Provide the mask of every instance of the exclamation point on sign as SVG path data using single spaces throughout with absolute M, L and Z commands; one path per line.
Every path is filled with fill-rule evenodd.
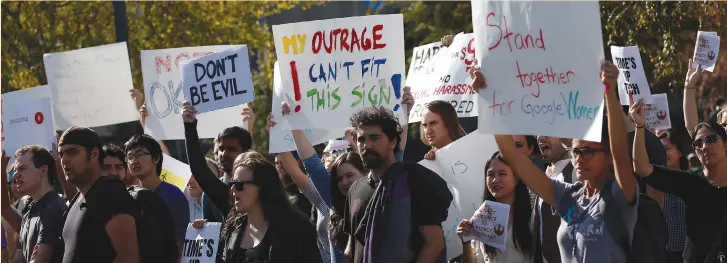
M 397 100 L 397 104 L 394 106 L 393 111 L 398 111 L 399 107 L 400 109 L 400 105 L 399 103 L 401 99 L 401 74 L 393 74 L 391 78 L 392 85 L 394 90 L 395 96 Z
M 300 83 L 299 85 L 298 74 L 295 60 L 290 62 L 291 71 L 291 75 L 293 82 L 294 93 L 295 97 L 295 101 L 297 102 L 301 100 Z M 296 104 L 294 111 L 299 112 L 301 108 L 300 104 Z

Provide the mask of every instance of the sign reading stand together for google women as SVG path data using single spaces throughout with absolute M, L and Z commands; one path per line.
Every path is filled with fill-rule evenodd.
M 249 58 L 247 46 L 243 46 L 215 53 L 185 62 L 182 66 L 183 91 L 185 100 L 190 101 L 199 114 L 207 112 L 239 105 L 254 101 L 254 90 L 249 65 Z
M 134 121 L 138 121 L 138 112 L 128 91 L 133 85 L 126 42 L 118 43 L 57 53 L 44 54 L 43 58 L 48 82 L 53 90 L 52 97 L 55 114 L 55 130 L 64 130 L 74 125 L 89 127 L 96 127 Z
M 241 46 L 237 45 L 223 45 L 219 46 L 207 46 L 178 48 L 155 50 L 141 50 L 141 64 L 143 77 L 146 108 L 149 115 L 145 117 L 145 132 L 158 140 L 173 140 L 184 139 L 184 129 L 181 114 L 181 105 L 184 100 L 182 93 L 182 87 L 181 66 L 183 62 L 203 56 Z M 240 114 L 245 105 L 240 105 L 206 113 L 197 117 L 198 121 L 197 127 L 200 138 L 215 138 L 220 131 L 232 125 L 241 125 L 233 121 L 241 119 Z M 247 127 L 243 122 L 242 127 Z M 222 122 L 216 120 L 227 120 Z
M 603 85 L 600 81 L 599 73 L 604 56 L 603 51 L 599 7 L 598 2 L 507 1 L 486 1 L 474 0 L 472 4 L 476 56 L 487 79 L 488 89 L 480 91 L 479 118 L 479 131 L 494 134 L 526 134 L 585 139 L 600 142 L 603 104 Z
M 181 263 L 215 263 L 216 261 L 217 250 L 219 245 L 219 237 L 221 229 L 221 223 L 215 222 L 209 222 L 204 224 L 204 228 L 198 229 L 194 228 L 190 223 L 185 236 L 184 247 L 182 251 L 182 256 Z
M 280 65 L 284 98 L 290 98 L 291 114 L 285 117 L 293 129 L 336 128 L 346 127 L 352 113 L 361 108 L 373 106 L 382 106 L 393 110 L 402 121 L 406 117 L 400 104 L 404 79 L 405 61 L 403 18 L 401 14 L 342 18 L 280 25 L 273 25 L 273 31 L 277 57 Z
M 618 79 L 618 87 L 619 97 L 621 105 L 629 105 L 629 95 L 633 96 L 634 102 L 642 98 L 646 104 L 652 103 L 652 98 L 648 82 L 644 70 L 638 46 L 629 46 L 625 47 L 611 46 L 611 51 L 613 63 L 616 65 L 620 73 Z

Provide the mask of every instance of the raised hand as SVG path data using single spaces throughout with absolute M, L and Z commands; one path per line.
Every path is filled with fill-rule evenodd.
M 291 109 L 288 103 L 284 101 L 281 107 L 281 112 L 283 116 L 287 115 L 291 113 Z
M 487 88 L 487 84 L 486 79 L 484 75 L 480 70 L 480 66 L 479 66 L 475 63 L 474 62 L 475 65 L 470 68 L 469 73 L 470 77 L 472 80 L 472 88 L 477 91 L 483 90 Z
M 694 67 L 693 63 L 694 62 L 690 59 L 688 63 L 689 65 L 689 69 L 686 76 L 685 81 L 685 88 L 688 89 L 697 89 L 696 85 L 699 80 L 701 78 L 703 71 L 703 69 L 701 69 L 701 65 L 697 65 L 697 67 Z
M 130 89 L 129 92 L 132 99 L 133 99 L 135 103 L 136 109 L 140 109 L 141 108 L 144 101 L 143 95 L 139 90 L 135 89 Z
M 267 118 L 266 129 L 267 132 L 270 132 L 270 129 L 276 125 L 277 124 L 273 119 L 273 115 L 271 112 Z
M 637 128 L 638 127 L 644 127 L 646 124 L 646 120 L 644 108 L 645 103 L 644 103 L 643 99 L 639 99 L 636 103 L 633 102 L 633 98 L 632 95 L 629 95 L 629 102 L 630 106 L 629 111 L 629 115 L 631 122 L 635 124 Z
M 7 173 L 7 169 L 10 159 L 10 158 L 3 149 L 2 151 L 0 165 L 0 169 L 2 169 L 2 174 L 6 174 Z
M 412 108 L 414 104 L 414 99 L 411 93 L 411 88 L 407 86 L 405 88 L 404 86 L 401 102 L 402 105 L 407 105 L 406 111 L 407 115 Z
M 184 123 L 193 123 L 197 120 L 196 117 L 197 112 L 193 105 L 192 107 L 191 102 L 186 101 L 182 103 L 182 116 Z
M 425 154 L 424 159 L 434 161 L 436 158 L 436 149 L 431 149 L 430 151 Z
M 616 89 L 617 87 L 617 80 L 619 75 L 619 71 L 617 67 L 610 61 L 606 61 L 602 64 L 601 73 L 601 80 L 603 84 L 608 86 L 610 90 L 611 89 Z
M 192 222 L 192 226 L 196 229 L 202 229 L 207 221 L 206 219 L 197 219 Z
M 445 36 L 441 38 L 440 43 L 445 46 L 448 47 L 450 46 L 453 41 L 454 36 L 452 35 L 445 35 Z
M 243 109 L 241 114 L 243 118 L 243 122 L 246 121 L 249 123 L 250 122 L 254 122 L 255 116 L 252 106 L 250 104 L 246 104 L 248 105 L 244 108 Z
M 471 235 L 473 231 L 473 224 L 470 220 L 464 219 L 458 224 L 456 234 L 462 239 L 463 237 Z

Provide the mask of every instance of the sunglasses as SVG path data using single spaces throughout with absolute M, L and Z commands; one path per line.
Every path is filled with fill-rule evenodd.
M 692 144 L 695 150 L 696 149 L 702 149 L 707 144 L 712 144 L 716 143 L 719 137 L 715 134 L 711 134 L 695 140 Z
M 258 185 L 255 182 L 251 181 L 228 181 L 228 187 L 234 187 L 236 190 L 241 191 L 243 190 L 245 185 L 248 184 Z

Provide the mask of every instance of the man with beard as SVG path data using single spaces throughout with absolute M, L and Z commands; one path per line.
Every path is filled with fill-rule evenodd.
M 127 164 L 124 151 L 119 147 L 113 144 L 108 144 L 103 146 L 104 158 L 102 169 L 102 174 L 108 176 L 116 178 L 122 181 L 128 187 L 134 185 L 138 185 L 137 179 L 131 175 L 127 168 Z
M 27 211 L 22 216 L 22 224 L 20 228 L 17 249 L 13 262 L 48 262 L 61 263 L 63 254 L 63 243 L 61 236 L 63 225 L 63 214 L 66 209 L 65 201 L 54 191 L 53 185 L 57 177 L 55 160 L 50 152 L 40 146 L 25 146 L 15 152 L 15 173 L 13 178 L 16 182 L 17 191 L 21 194 L 30 196 L 31 200 Z M 6 198 L 3 198 L 3 210 L 12 210 Z M 2 163 L 4 169 L 7 165 L 8 159 L 3 154 Z
M 136 227 L 137 210 L 134 201 L 127 191 L 124 184 L 119 180 L 101 175 L 101 168 L 104 157 L 99 136 L 92 129 L 74 126 L 65 131 L 59 140 L 61 164 L 68 181 L 79 189 L 79 193 L 74 197 L 67 211 L 63 234 L 65 244 L 64 263 L 83 263 L 87 262 L 102 263 L 120 262 L 131 263 L 139 263 L 139 250 Z
M 549 163 L 546 170 L 546 175 L 556 180 L 572 183 L 578 181 L 570 156 L 565 148 L 561 139 L 554 137 L 542 136 L 538 136 L 537 139 L 542 158 L 545 162 Z M 542 247 L 543 262 L 550 263 L 560 263 L 561 261 L 559 248 L 557 242 L 557 231 L 561 223 L 561 219 L 557 213 L 546 203 L 539 197 L 537 201 L 536 219 L 536 223 L 540 221 L 540 233 L 536 236 Z M 536 252 L 536 255 L 541 254 Z
M 349 241 L 344 254 L 344 260 L 358 263 L 385 262 L 446 262 L 445 242 L 441 225 L 446 219 L 449 206 L 453 198 L 443 179 L 429 170 L 417 164 L 404 164 L 396 161 L 395 152 L 401 140 L 401 128 L 392 111 L 383 107 L 370 107 L 359 110 L 351 116 L 351 126 L 355 128 L 355 140 L 364 165 L 369 171 L 368 175 L 354 182 L 349 190 L 344 213 L 345 231 L 349 236 Z

